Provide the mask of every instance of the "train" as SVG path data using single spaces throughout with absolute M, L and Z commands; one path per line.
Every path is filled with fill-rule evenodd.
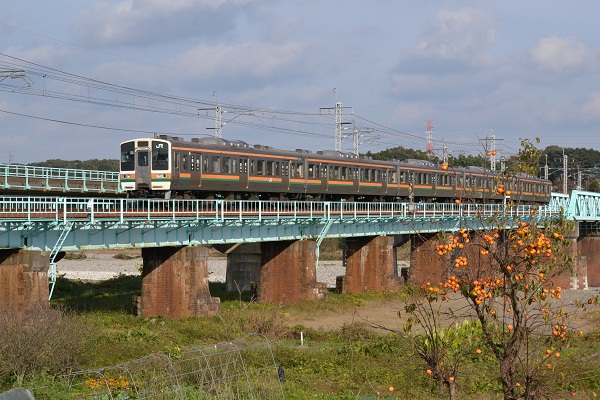
M 381 161 L 344 152 L 327 150 L 313 152 L 306 149 L 282 150 L 263 145 L 250 145 L 243 141 L 211 137 L 193 138 L 188 141 L 180 137 L 158 135 L 154 137 L 129 140 L 120 144 L 120 183 L 122 191 L 132 198 L 155 198 L 269 200 L 398 202 L 450 202 L 461 199 L 476 203 L 502 203 L 511 197 L 525 204 L 547 204 L 551 197 L 551 181 L 520 173 L 509 177 L 482 167 L 453 167 L 424 160 L 399 160 Z

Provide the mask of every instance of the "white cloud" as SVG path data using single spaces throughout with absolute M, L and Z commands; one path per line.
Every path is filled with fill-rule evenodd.
M 588 119 L 597 121 L 600 120 L 600 92 L 596 91 L 589 94 L 588 98 L 582 109 L 585 117 Z
M 230 46 L 220 45 L 212 47 L 205 45 L 198 46 L 179 56 L 168 64 L 172 68 L 187 71 L 197 75 L 203 79 L 210 79 L 216 77 L 232 80 L 251 77 L 260 78 L 271 78 L 278 73 L 289 72 L 301 63 L 305 49 L 301 44 L 293 43 L 279 45 L 250 42 Z
M 74 22 L 80 31 L 80 35 L 85 41 L 101 45 L 119 44 L 167 42 L 175 38 L 182 36 L 209 34 L 215 35 L 234 28 L 235 14 L 247 0 L 123 0 L 114 4 L 105 2 L 99 3 L 92 9 L 79 15 Z
M 485 60 L 490 49 L 496 41 L 496 24 L 493 18 L 480 10 L 472 9 L 464 9 L 459 11 L 441 11 L 437 14 L 420 40 L 409 52 L 409 57 L 468 61 L 472 63 Z
M 70 57 L 73 52 L 72 49 L 57 47 L 53 45 L 44 45 L 35 47 L 25 50 L 15 47 L 10 47 L 2 51 L 12 57 L 32 63 L 43 65 L 50 65 L 55 66 L 63 64 L 64 61 Z
M 592 57 L 591 51 L 581 42 L 575 37 L 562 38 L 555 36 L 540 39 L 536 46 L 531 51 L 531 59 L 540 69 L 547 70 L 558 73 L 571 72 L 587 69 Z

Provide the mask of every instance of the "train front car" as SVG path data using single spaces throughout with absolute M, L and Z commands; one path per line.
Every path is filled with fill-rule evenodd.
M 127 193 L 129 197 L 151 197 L 170 198 L 172 170 L 170 161 L 171 145 L 169 141 L 152 138 L 146 138 L 144 139 L 137 139 L 121 143 L 120 177 L 121 181 L 121 188 L 123 192 Z

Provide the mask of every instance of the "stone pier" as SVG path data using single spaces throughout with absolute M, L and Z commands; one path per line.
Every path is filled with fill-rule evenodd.
M 581 285 L 586 284 L 590 287 L 600 287 L 600 235 L 596 234 L 593 235 L 582 237 L 577 241 L 577 253 L 581 256 L 585 257 L 586 265 L 586 269 L 585 282 L 581 282 Z M 579 277 L 578 281 L 584 281 L 583 277 Z
M 261 253 L 261 243 L 243 243 L 233 247 L 229 250 L 225 252 L 227 256 L 226 283 L 226 290 L 235 292 L 242 291 L 250 291 L 253 283 L 258 283 L 261 278 Z
M 402 288 L 404 279 L 399 276 L 395 251 L 395 238 L 392 236 L 378 236 L 374 237 L 360 237 L 348 238 L 345 240 L 346 246 L 346 273 L 343 281 L 342 290 L 343 293 L 358 293 L 372 291 L 396 291 Z
M 262 258 L 262 264 L 259 297 L 260 302 L 283 303 L 291 303 L 305 300 L 326 299 L 327 285 L 316 281 L 316 242 L 305 240 L 295 241 L 261 242 Z
M 21 250 L 23 249 L 0 249 L 0 307 L 18 310 L 26 310 L 35 306 L 49 307 L 49 284 L 48 280 L 49 252 Z
M 145 316 L 162 316 L 168 318 L 176 318 L 210 316 L 220 313 L 220 299 L 210 295 L 208 283 L 208 250 L 202 246 L 188 246 L 184 247 L 170 247 L 148 248 L 142 249 L 143 266 L 142 279 L 142 294 L 138 306 L 138 315 Z
M 408 281 L 414 284 L 420 284 L 432 280 L 437 282 L 446 275 L 446 269 L 439 257 L 437 247 L 436 234 L 416 234 L 411 236 L 410 268 L 408 274 Z

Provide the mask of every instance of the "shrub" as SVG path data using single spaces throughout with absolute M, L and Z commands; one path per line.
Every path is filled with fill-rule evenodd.
M 25 377 L 35 376 L 46 372 L 52 374 L 76 367 L 79 362 L 81 353 L 80 336 L 80 331 L 74 319 L 68 314 L 60 310 L 52 309 L 38 306 L 29 310 L 21 311 L 6 309 L 0 309 L 0 379 L 5 382 L 12 378 L 20 387 Z
M 63 259 L 68 260 L 78 260 L 87 259 L 87 255 L 85 253 L 81 252 L 67 252 L 63 258 Z

